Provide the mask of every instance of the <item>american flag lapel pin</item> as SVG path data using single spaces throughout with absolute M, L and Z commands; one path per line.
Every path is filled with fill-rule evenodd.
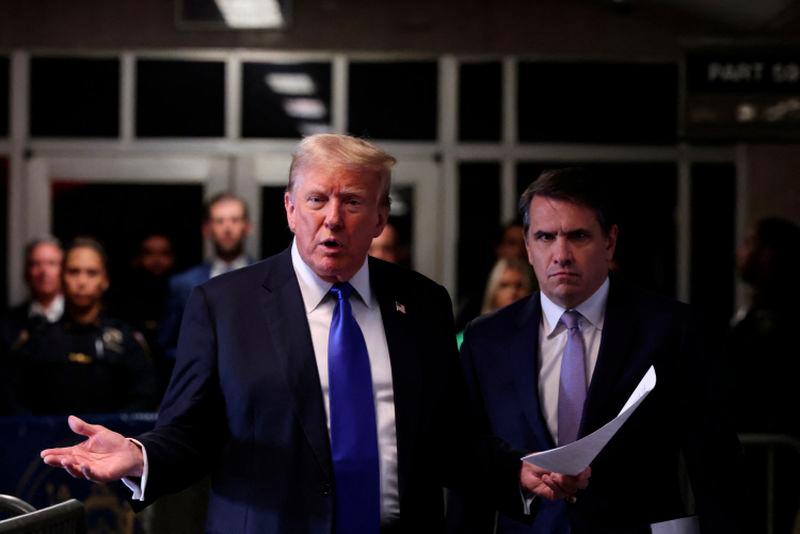
M 396 301 L 395 303 L 396 307 L 396 311 L 402 314 L 406 314 L 406 309 L 404 305 Z

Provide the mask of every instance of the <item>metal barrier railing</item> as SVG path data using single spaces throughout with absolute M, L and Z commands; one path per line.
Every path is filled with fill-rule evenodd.
M 744 433 L 739 435 L 740 441 L 744 447 L 751 447 L 766 448 L 766 470 L 767 482 L 766 505 L 767 525 L 766 534 L 775 534 L 775 472 L 776 467 L 775 463 L 776 451 L 782 449 L 792 451 L 800 457 L 800 440 L 784 434 L 766 434 Z

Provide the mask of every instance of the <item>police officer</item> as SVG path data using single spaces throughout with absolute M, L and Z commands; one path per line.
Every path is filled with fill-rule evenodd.
M 65 315 L 56 324 L 43 324 L 31 331 L 29 339 L 14 352 L 13 360 L 17 375 L 15 399 L 23 413 L 38 414 L 97 413 L 148 410 L 155 407 L 155 373 L 144 339 L 125 324 L 104 314 L 102 298 L 109 285 L 106 257 L 103 248 L 94 240 L 82 238 L 75 241 L 65 252 L 62 273 L 62 282 L 65 299 Z

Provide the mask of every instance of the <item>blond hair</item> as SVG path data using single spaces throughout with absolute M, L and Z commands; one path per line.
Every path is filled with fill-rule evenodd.
M 531 267 L 528 263 L 520 259 L 514 258 L 501 258 L 495 264 L 489 276 L 482 304 L 481 315 L 496 310 L 495 299 L 495 295 L 500 285 L 502 277 L 506 270 L 511 270 L 516 271 L 522 274 L 524 288 L 529 295 L 533 288 L 533 275 Z
M 396 162 L 394 157 L 363 139 L 341 134 L 317 134 L 305 138 L 300 142 L 294 153 L 289 173 L 289 179 L 286 190 L 290 195 L 293 191 L 296 179 L 303 169 L 311 166 L 322 165 L 330 167 L 350 167 L 375 172 L 380 178 L 380 192 L 382 204 L 388 207 L 390 203 L 389 193 L 391 182 L 391 169 Z

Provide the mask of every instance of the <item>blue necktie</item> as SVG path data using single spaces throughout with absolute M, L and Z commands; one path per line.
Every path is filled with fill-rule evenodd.
M 378 533 L 380 529 L 380 491 L 377 431 L 370 365 L 364 337 L 352 313 L 349 298 L 354 288 L 348 283 L 336 283 L 330 290 L 337 299 L 332 318 L 329 336 L 328 358 L 331 446 L 335 484 L 335 534 L 364 533 Z
M 574 310 L 568 310 L 563 313 L 561 320 L 568 330 L 568 336 L 562 359 L 560 371 L 560 381 L 558 405 L 558 445 L 564 445 L 573 441 L 577 438 L 587 391 L 584 342 L 579 327 L 580 313 Z

